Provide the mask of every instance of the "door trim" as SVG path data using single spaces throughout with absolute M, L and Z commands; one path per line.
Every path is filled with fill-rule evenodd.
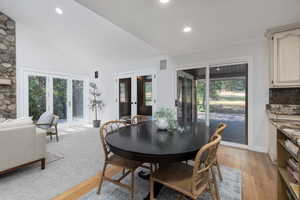
M 131 78 L 132 80 L 132 101 L 137 101 L 137 95 L 136 97 L 137 90 L 136 92 L 137 87 L 136 86 L 137 78 L 138 76 L 142 76 L 151 75 L 152 77 L 152 97 L 153 95 L 152 102 L 152 113 L 156 112 L 157 106 L 157 70 L 151 70 L 146 69 L 146 70 L 129 71 L 127 72 L 115 73 L 114 77 L 115 87 L 115 96 L 114 100 L 117 105 L 119 103 L 119 81 L 117 81 L 121 78 Z M 119 105 L 116 106 L 118 106 L 115 113 L 115 119 L 118 120 L 119 118 Z M 134 109 L 132 109 L 132 115 L 135 115 L 137 112 L 137 110 L 136 105 Z

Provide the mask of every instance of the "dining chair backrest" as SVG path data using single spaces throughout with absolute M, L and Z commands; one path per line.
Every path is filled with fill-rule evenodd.
M 195 162 L 193 171 L 192 184 L 192 191 L 193 195 L 200 195 L 202 191 L 201 188 L 206 188 L 209 183 L 210 179 L 211 176 L 210 171 L 214 164 L 216 159 L 217 150 L 221 140 L 221 136 L 217 135 L 214 139 L 200 149 L 197 154 L 195 158 Z
M 108 159 L 108 158 L 110 151 L 105 139 L 106 135 L 107 135 L 113 132 L 114 131 L 126 126 L 128 124 L 122 121 L 114 120 L 113 121 L 109 121 L 102 125 L 100 129 L 100 137 L 103 148 L 105 154 L 105 158 Z
M 144 115 L 136 115 L 132 117 L 131 123 L 134 124 L 138 124 L 144 122 L 148 120 L 148 117 Z
M 57 125 L 59 120 L 59 116 L 55 115 L 54 114 L 54 118 L 52 122 L 52 125 L 55 126 Z
M 219 135 L 222 136 L 222 133 L 223 135 L 225 128 L 228 126 L 226 124 L 222 123 L 220 123 L 217 128 L 213 135 L 211 136 L 210 141 L 214 140 L 218 134 Z
M 137 115 L 133 116 L 131 120 L 131 124 L 138 124 L 149 120 L 148 116 L 144 115 Z

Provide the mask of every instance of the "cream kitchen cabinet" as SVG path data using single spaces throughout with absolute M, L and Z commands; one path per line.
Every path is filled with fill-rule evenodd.
M 300 29 L 294 29 L 296 30 L 285 31 L 273 34 L 270 40 L 270 58 L 271 68 L 270 72 L 271 82 L 271 87 L 295 87 L 300 86 Z

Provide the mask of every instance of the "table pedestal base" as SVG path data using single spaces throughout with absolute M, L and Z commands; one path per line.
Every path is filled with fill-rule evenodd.
M 139 173 L 138 171 L 138 176 L 143 179 L 146 180 L 148 180 L 149 182 L 151 174 L 150 172 L 146 172 L 142 170 Z M 154 184 L 154 196 L 156 199 L 158 195 L 161 190 L 163 185 L 156 182 Z M 148 193 L 146 197 L 142 200 L 150 200 L 150 193 Z

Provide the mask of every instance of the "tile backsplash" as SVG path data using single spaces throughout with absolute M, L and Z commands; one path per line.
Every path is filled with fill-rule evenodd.
M 269 103 L 272 104 L 285 104 L 296 105 L 300 105 L 300 88 L 271 88 L 270 90 Z

